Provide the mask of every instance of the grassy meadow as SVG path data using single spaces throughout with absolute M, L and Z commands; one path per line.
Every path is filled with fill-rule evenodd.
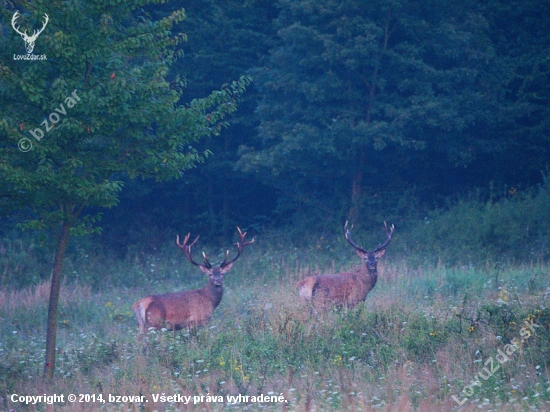
M 49 285 L 46 281 L 20 288 L 5 288 L 0 294 L 0 410 L 111 411 L 177 411 L 265 410 L 284 411 L 505 411 L 550 410 L 550 289 L 548 282 L 550 267 L 544 263 L 497 265 L 488 263 L 476 265 L 410 264 L 392 243 L 379 264 L 379 282 L 363 304 L 352 310 L 336 309 L 323 313 L 314 313 L 298 298 L 295 282 L 310 274 L 345 270 L 361 263 L 348 245 L 328 252 L 319 246 L 304 250 L 271 249 L 259 241 L 247 249 L 226 276 L 224 297 L 207 327 L 187 332 L 154 331 L 137 341 L 137 323 L 130 307 L 143 295 L 203 287 L 207 278 L 187 261 L 175 246 L 156 256 L 135 255 L 133 259 L 115 262 L 90 253 L 66 263 L 66 278 L 61 294 L 55 382 L 47 383 L 42 380 Z M 28 405 L 12 402 L 11 394 L 38 395 L 45 394 L 101 394 L 106 402 L 86 402 Z M 160 402 L 160 395 L 197 396 L 197 402 Z M 286 402 L 260 403 L 250 401 L 257 395 L 283 396 Z M 148 402 L 141 403 L 120 397 L 121 402 L 108 402 L 108 396 L 145 396 Z M 504 362 L 501 353 L 515 339 L 523 339 Z M 232 405 L 227 396 L 250 396 Z M 453 398 L 464 402 L 460 408 Z

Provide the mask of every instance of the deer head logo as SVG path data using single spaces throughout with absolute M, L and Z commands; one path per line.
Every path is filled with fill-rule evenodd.
M 15 31 L 20 34 L 23 39 L 25 43 L 26 50 L 28 54 L 31 54 L 33 51 L 36 39 L 45 28 L 48 23 L 49 19 L 48 15 L 44 13 L 44 21 L 43 26 L 39 31 L 34 30 L 32 35 L 30 36 L 26 34 L 26 29 L 24 32 L 20 32 L 19 27 L 16 27 L 16 21 L 20 15 L 18 11 L 16 11 L 12 19 L 12 26 Z

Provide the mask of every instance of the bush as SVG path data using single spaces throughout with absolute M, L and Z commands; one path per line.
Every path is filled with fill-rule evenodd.
M 409 254 L 427 256 L 433 259 L 441 259 L 448 264 L 464 264 L 491 261 L 541 261 L 550 255 L 550 224 L 547 213 L 550 209 L 550 186 L 547 182 L 537 190 L 514 194 L 497 200 L 481 200 L 478 195 L 467 200 L 461 200 L 444 208 L 433 211 L 421 222 L 412 227 L 404 237 Z

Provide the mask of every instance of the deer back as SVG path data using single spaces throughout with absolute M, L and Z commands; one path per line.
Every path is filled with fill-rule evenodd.
M 364 301 L 367 295 L 376 283 L 376 277 L 367 276 L 366 270 L 356 270 L 358 271 L 335 274 L 318 275 L 308 277 L 298 282 L 299 293 L 302 298 L 308 301 L 315 299 L 320 302 L 330 302 L 338 306 L 343 306 L 354 307 L 362 301 Z

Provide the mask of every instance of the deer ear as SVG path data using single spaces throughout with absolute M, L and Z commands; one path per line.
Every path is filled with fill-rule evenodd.
M 231 268 L 233 264 L 233 263 L 233 262 L 226 265 L 222 268 L 220 268 L 222 274 L 226 274 Z
M 211 275 L 212 273 L 212 269 L 210 269 L 203 265 L 198 265 L 201 271 L 207 275 Z
M 368 253 L 363 252 L 357 249 L 356 248 L 356 252 L 359 257 L 363 260 L 368 256 Z
M 375 253 L 375 256 L 377 259 L 381 257 L 385 254 L 385 249 L 381 249 L 381 250 Z

